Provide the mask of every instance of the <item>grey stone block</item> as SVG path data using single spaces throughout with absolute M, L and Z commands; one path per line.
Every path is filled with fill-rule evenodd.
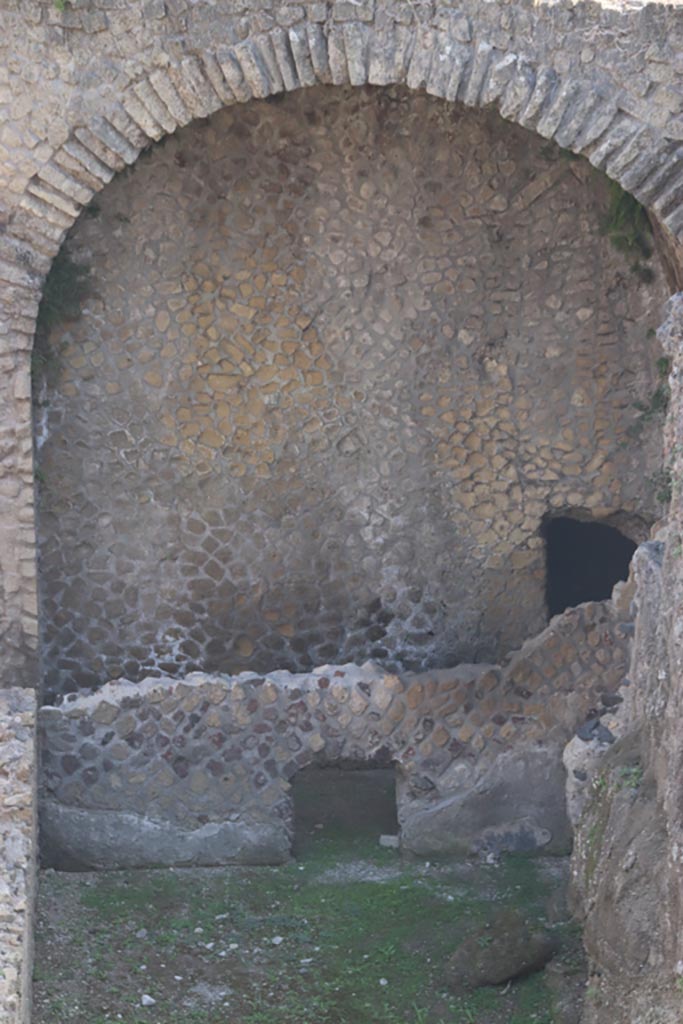
M 401 843 L 403 849 L 421 856 L 433 856 L 482 851 L 502 852 L 541 851 L 550 854 L 565 854 L 571 847 L 571 831 L 566 811 L 565 792 L 565 772 L 558 751 L 548 748 L 535 751 L 519 752 L 500 756 L 486 772 L 467 789 L 411 814 L 408 808 L 402 824 Z
M 44 866 L 64 870 L 81 870 L 170 866 L 207 866 L 227 864 L 278 864 L 286 862 L 290 855 L 290 839 L 284 823 L 277 821 L 269 823 L 244 820 L 207 824 L 190 832 L 168 822 L 153 821 L 137 814 L 118 811 L 87 810 L 65 806 L 46 799 L 40 806 L 41 857 Z

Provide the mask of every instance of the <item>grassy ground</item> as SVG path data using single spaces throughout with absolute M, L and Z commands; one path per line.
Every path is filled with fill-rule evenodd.
M 431 868 L 401 865 L 393 852 L 346 846 L 321 837 L 315 851 L 302 863 L 275 869 L 199 869 L 42 876 L 36 960 L 34 1024 L 103 1024 L 122 1020 L 127 1024 L 339 1024 L 437 1024 L 552 1024 L 554 1018 L 543 974 L 535 975 L 506 990 L 485 989 L 458 999 L 448 997 L 441 978 L 443 962 L 468 930 L 485 920 L 493 905 L 516 904 L 541 914 L 548 883 L 540 864 L 512 861 L 497 867 L 458 864 Z M 157 999 L 155 1006 L 141 1007 L 143 993 Z
M 509 860 L 497 866 L 462 862 L 440 865 L 402 862 L 396 852 L 379 848 L 376 834 L 350 834 L 329 825 L 308 830 L 295 862 L 280 868 L 231 868 L 112 872 L 71 875 L 47 872 L 40 879 L 33 1024 L 373 1024 L 561 1024 L 543 973 L 504 988 L 489 988 L 455 999 L 443 984 L 443 965 L 460 940 L 504 905 L 522 906 L 529 915 L 557 920 L 565 866 L 556 861 Z M 562 965 L 580 990 L 582 965 L 573 928 L 558 924 L 566 942 Z M 141 1006 L 143 994 L 157 1000 L 153 1006 Z

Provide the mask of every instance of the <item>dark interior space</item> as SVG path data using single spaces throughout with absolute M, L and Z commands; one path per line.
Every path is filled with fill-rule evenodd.
M 294 804 L 294 836 L 293 853 L 298 858 L 305 857 L 314 844 L 333 840 L 337 844 L 357 848 L 359 853 L 364 849 L 378 845 L 380 835 L 396 835 L 398 831 L 395 770 L 391 767 L 370 767 L 366 764 L 350 766 L 310 766 L 297 773 L 292 782 L 292 793 Z
M 608 599 L 616 582 L 627 579 L 631 559 L 637 545 L 614 527 L 605 524 L 579 520 L 568 517 L 558 517 L 545 520 L 542 530 L 546 543 L 546 601 L 550 618 L 566 609 L 587 601 L 596 601 Z

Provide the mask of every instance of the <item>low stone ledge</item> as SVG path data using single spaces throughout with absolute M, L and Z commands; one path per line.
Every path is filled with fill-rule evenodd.
M 227 863 L 257 865 L 274 865 L 286 862 L 290 856 L 291 836 L 282 822 L 254 822 L 247 819 L 208 824 L 192 830 L 184 830 L 169 822 L 152 820 L 142 815 L 110 810 L 87 810 L 69 807 L 48 800 L 41 806 L 42 826 L 51 839 L 47 864 L 59 870 L 76 871 L 105 869 L 115 864 L 118 868 L 148 868 L 168 865 L 181 866 L 213 866 Z

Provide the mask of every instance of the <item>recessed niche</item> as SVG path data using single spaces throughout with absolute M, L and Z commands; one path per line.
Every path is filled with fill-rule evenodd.
M 616 583 L 627 579 L 631 559 L 637 545 L 615 527 L 596 522 L 577 520 L 566 515 L 545 520 L 542 530 L 546 543 L 546 597 L 548 613 L 551 617 L 584 602 L 605 600 L 609 598 Z
M 299 858 L 306 856 L 318 840 L 333 840 L 344 845 L 359 848 L 378 844 L 380 835 L 396 835 L 398 831 L 395 769 L 391 767 L 354 764 L 350 766 L 310 766 L 297 773 L 292 782 L 292 793 L 294 804 L 294 836 L 293 853 Z

